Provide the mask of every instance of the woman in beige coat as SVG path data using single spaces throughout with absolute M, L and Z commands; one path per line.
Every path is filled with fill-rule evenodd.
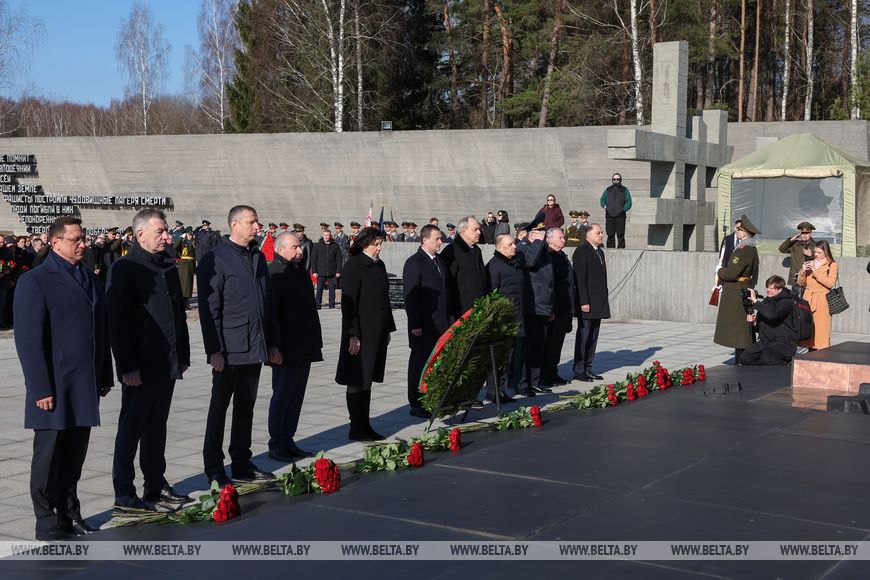
M 828 292 L 836 285 L 838 273 L 838 265 L 833 258 L 828 241 L 818 241 L 814 250 L 814 260 L 805 262 L 798 275 L 798 286 L 805 287 L 804 298 L 810 305 L 813 315 L 814 329 L 813 336 L 807 341 L 802 342 L 801 345 L 813 350 L 830 346 L 830 342 L 832 319 L 829 309 L 827 299 Z

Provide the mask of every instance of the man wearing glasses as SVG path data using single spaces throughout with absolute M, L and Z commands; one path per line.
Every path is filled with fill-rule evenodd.
M 85 250 L 85 238 L 80 219 L 63 215 L 50 226 L 49 233 L 52 249 L 42 266 L 29 271 L 20 278 L 14 302 L 14 313 L 18 320 L 27 322 L 17 326 L 14 338 L 25 381 L 26 391 L 24 416 L 25 428 L 35 430 L 30 480 L 30 490 L 36 521 L 36 540 L 58 540 L 95 532 L 82 518 L 77 489 L 87 451 L 91 427 L 99 425 L 99 397 L 106 396 L 113 384 L 112 368 L 104 291 L 95 274 L 81 265 Z
M 607 237 L 606 248 L 625 248 L 625 227 L 627 212 L 632 208 L 632 200 L 629 190 L 622 183 L 622 177 L 618 172 L 612 175 L 612 183 L 603 193 L 600 199 L 600 206 L 605 209 L 606 220 L 605 226 Z

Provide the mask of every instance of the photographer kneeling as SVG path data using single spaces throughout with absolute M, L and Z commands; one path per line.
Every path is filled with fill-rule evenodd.
M 757 327 L 758 341 L 743 351 L 739 356 L 738 365 L 787 365 L 796 353 L 798 337 L 794 319 L 794 309 L 790 293 L 783 290 L 787 284 L 782 277 L 774 275 L 765 281 L 767 297 L 760 301 L 754 289 L 750 290 L 751 299 L 754 304 L 754 313 L 747 315 L 747 321 Z

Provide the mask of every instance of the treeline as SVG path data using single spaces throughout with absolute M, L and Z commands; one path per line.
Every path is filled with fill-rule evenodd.
M 195 53 L 192 88 L 184 97 L 155 97 L 148 114 L 147 133 L 331 131 L 376 130 L 382 120 L 391 120 L 395 129 L 495 128 L 649 123 L 653 44 L 664 41 L 685 40 L 690 44 L 689 110 L 727 109 L 731 121 L 764 121 L 861 118 L 870 105 L 870 64 L 860 38 L 869 0 L 245 0 L 202 0 L 199 51 Z M 110 135 L 142 133 L 135 97 L 104 108 L 31 99 L 13 106 L 17 116 L 3 116 L 3 132 L 25 135 Z

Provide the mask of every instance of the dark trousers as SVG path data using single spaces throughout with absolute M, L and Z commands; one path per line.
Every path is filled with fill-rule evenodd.
M 120 498 L 134 494 L 136 490 L 134 484 L 134 460 L 138 446 L 139 452 L 139 461 L 143 476 L 144 483 L 143 487 L 146 494 L 150 491 L 158 491 L 167 483 L 164 477 L 166 468 L 165 451 L 167 432 L 167 422 L 174 389 L 175 379 L 170 379 L 163 381 L 146 383 L 140 386 L 122 385 L 121 408 L 115 442 L 112 474 L 115 496 Z
M 430 347 L 412 348 L 409 358 L 408 365 L 408 375 L 407 392 L 409 405 L 413 408 L 420 408 L 419 395 L 419 386 L 421 377 L 425 369 L 426 364 L 436 343 L 434 341 Z
M 546 332 L 548 321 L 548 316 L 526 316 L 525 321 L 523 387 L 534 387 L 539 386 L 546 347 Z
M 607 235 L 606 248 L 625 248 L 625 231 L 626 215 L 618 216 L 606 216 L 605 226 Z
M 87 451 L 91 427 L 74 427 L 62 430 L 40 429 L 34 430 L 33 453 L 31 466 L 30 491 L 38 530 L 47 531 L 57 526 L 60 521 L 67 519 L 81 519 L 80 504 L 77 495 L 77 484 L 80 478 Z
M 209 405 L 203 451 L 204 469 L 207 476 L 212 476 L 224 473 L 223 460 L 223 442 L 226 413 L 232 399 L 233 406 L 229 452 L 233 468 L 244 469 L 250 468 L 253 411 L 262 365 L 258 364 L 227 366 L 219 373 L 213 370 L 213 381 L 211 397 Z
M 329 290 L 328 297 L 330 309 L 335 307 L 335 298 L 336 294 L 337 278 L 333 276 L 319 276 L 318 274 L 316 292 L 316 308 L 321 309 L 324 286 L 328 286 Z
M 788 364 L 792 359 L 796 352 L 796 346 L 784 343 L 768 342 L 757 342 L 742 350 L 737 354 L 736 359 L 737 364 L 751 366 L 783 366 Z
M 578 325 L 575 342 L 574 361 L 574 374 L 592 374 L 592 365 L 596 351 L 601 321 L 600 319 L 586 319 L 577 317 Z
M 558 317 L 553 320 L 548 322 L 546 332 L 546 344 L 542 371 L 542 375 L 545 380 L 553 380 L 559 378 L 558 370 L 565 337 L 571 324 L 570 316 L 568 317 Z
M 272 367 L 272 395 L 269 407 L 268 426 L 270 438 L 268 446 L 271 451 L 282 451 L 287 449 L 289 443 L 293 441 L 298 425 L 311 366 L 310 362 L 303 363 L 288 363 L 278 366 Z

